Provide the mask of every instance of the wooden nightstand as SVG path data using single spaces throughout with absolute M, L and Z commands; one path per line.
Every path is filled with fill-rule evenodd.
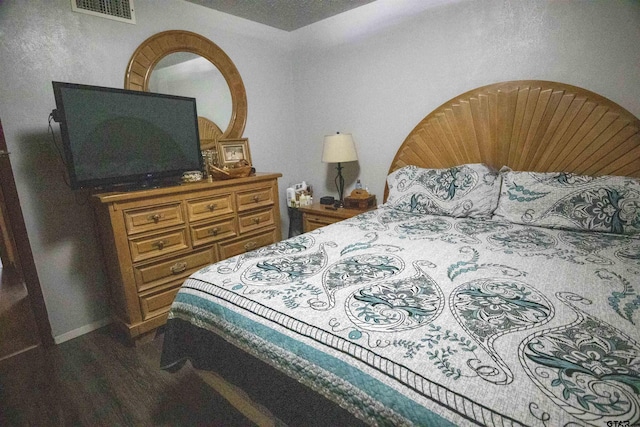
M 367 211 L 368 210 L 363 210 L 339 208 L 337 210 L 327 209 L 327 205 L 323 205 L 316 203 L 308 206 L 304 206 L 299 208 L 303 215 L 303 231 L 307 232 L 350 218 Z

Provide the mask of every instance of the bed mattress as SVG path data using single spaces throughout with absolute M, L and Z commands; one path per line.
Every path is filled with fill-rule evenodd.
M 183 344 L 204 334 L 216 334 L 329 398 L 367 423 L 383 425 L 610 425 L 614 422 L 640 423 L 640 239 L 636 236 L 574 231 L 528 226 L 493 220 L 410 214 L 383 206 L 373 211 L 209 266 L 192 275 L 182 286 L 169 313 L 162 359 L 163 368 L 171 368 L 190 358 L 195 367 L 206 366 L 206 359 L 216 357 L 216 348 Z

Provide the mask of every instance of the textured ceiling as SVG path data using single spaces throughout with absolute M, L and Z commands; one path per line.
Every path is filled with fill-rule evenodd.
M 370 3 L 375 0 L 187 0 L 187 1 L 226 13 L 287 31 L 292 31 L 365 4 Z

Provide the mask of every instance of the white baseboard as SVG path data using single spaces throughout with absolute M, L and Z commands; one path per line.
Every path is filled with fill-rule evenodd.
M 110 317 L 106 317 L 104 318 L 92 323 L 54 337 L 55 344 L 60 344 L 64 342 L 75 338 L 103 327 L 111 323 L 114 320 Z
M 33 345 L 28 347 L 27 347 L 15 352 L 2 357 L 0 357 L 0 362 L 4 360 L 10 359 L 11 357 L 16 356 L 20 354 L 24 353 L 33 349 L 37 348 L 40 345 Z

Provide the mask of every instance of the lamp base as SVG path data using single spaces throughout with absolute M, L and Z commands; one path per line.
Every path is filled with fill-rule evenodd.
M 343 167 L 339 161 L 336 168 L 338 172 L 335 180 L 336 186 L 338 193 L 338 198 L 334 204 L 335 207 L 343 207 L 343 197 L 345 181 L 342 175 L 342 171 Z

